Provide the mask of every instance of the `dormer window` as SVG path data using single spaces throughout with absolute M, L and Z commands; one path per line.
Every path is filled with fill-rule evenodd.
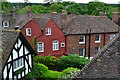
M 3 21 L 3 27 L 9 27 L 9 22 L 5 21 L 4 23 Z
M 46 35 L 51 35 L 51 28 L 46 28 Z
M 27 36 L 31 36 L 31 28 L 26 28 L 26 34 Z
M 21 26 L 15 26 L 15 30 L 16 30 Z
M 96 35 L 95 38 L 95 43 L 100 43 L 100 38 L 101 36 L 100 35 Z

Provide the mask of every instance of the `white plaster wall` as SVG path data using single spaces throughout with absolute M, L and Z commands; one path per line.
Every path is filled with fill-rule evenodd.
M 13 79 L 12 78 L 12 74 L 13 76 L 12 71 L 12 66 L 10 69 L 9 78 Z
M 6 78 L 7 76 L 7 67 L 5 66 L 3 73 L 3 78 Z
M 18 54 L 13 48 L 13 59 L 14 59 L 18 58 Z
M 22 46 L 19 52 L 19 56 L 23 56 L 23 46 Z

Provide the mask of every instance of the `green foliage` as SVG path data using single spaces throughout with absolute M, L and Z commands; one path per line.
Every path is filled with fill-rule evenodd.
M 55 3 L 51 5 L 50 4 L 49 8 L 51 11 L 55 11 L 59 13 L 63 12 L 61 11 L 65 9 L 67 9 L 63 6 L 64 5 L 59 3 Z
M 89 62 L 89 59 L 85 59 L 84 57 L 79 57 L 79 55 L 73 55 L 69 54 L 71 55 L 65 56 L 60 57 L 60 59 L 57 64 L 59 69 L 61 70 L 65 69 L 69 67 L 72 67 L 80 69 L 87 63 Z
M 80 69 L 74 68 L 70 67 L 72 68 L 68 68 L 64 70 L 61 72 L 49 70 L 42 75 L 42 78 L 48 80 L 57 80 L 55 79 L 62 80 L 66 78 L 67 75 L 67 79 L 69 79 L 68 75 L 74 76 L 75 74 L 76 73 L 81 70 L 78 70 Z
M 38 63 L 33 63 L 33 70 L 24 77 L 27 78 L 32 78 L 30 79 L 37 78 L 41 78 L 42 75 L 47 71 L 48 71 L 48 67 L 42 64 Z
M 49 80 L 55 80 L 61 77 L 62 73 L 63 72 L 54 71 L 50 70 L 46 72 L 42 75 L 42 78 Z
M 48 7 L 45 7 L 41 5 L 30 5 L 32 6 L 27 6 L 23 8 L 18 10 L 17 12 L 20 14 L 26 14 L 29 8 L 30 9 L 32 10 L 32 13 L 50 13 L 51 12 Z
M 58 61 L 56 57 L 52 56 L 35 56 L 34 58 L 33 56 L 33 61 L 36 63 L 41 63 L 49 67 L 49 69 L 55 69 L 57 64 L 57 60 Z
M 12 4 L 8 2 L 4 2 L 0 5 L 2 5 L 2 11 L 1 9 L 0 13 L 5 14 L 11 13 L 10 12 L 12 8 Z
M 67 79 L 72 80 L 74 80 L 72 79 L 76 77 L 74 76 L 76 76 L 79 71 L 80 73 L 80 70 L 76 68 L 70 68 L 63 70 L 63 74 L 61 78 L 59 79 L 62 80 L 69 80 Z M 64 73 L 65 73 L 65 74 L 64 75 Z

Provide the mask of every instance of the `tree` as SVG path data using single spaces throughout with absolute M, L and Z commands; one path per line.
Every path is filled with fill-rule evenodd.
M 84 14 L 83 11 L 83 10 L 82 6 L 78 3 L 71 3 L 71 4 L 67 6 L 67 9 L 69 13 L 75 13 L 81 15 L 79 14 Z
M 6 14 L 10 13 L 10 12 L 12 9 L 12 4 L 8 2 L 3 2 L 2 5 L 2 9 L 1 13 Z
M 64 11 L 66 8 L 62 5 L 64 4 L 57 3 L 53 3 L 55 4 L 51 4 L 49 7 L 50 10 L 55 11 L 59 13 L 61 13 L 63 9 Z
M 49 1 L 49 3 L 58 2 L 62 2 L 62 0 L 45 0 L 43 1 L 48 3 Z

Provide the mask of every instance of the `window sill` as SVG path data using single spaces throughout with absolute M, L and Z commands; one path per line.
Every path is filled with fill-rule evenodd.
M 23 67 L 22 68 L 14 72 L 15 75 L 17 75 L 26 69 Z
M 37 51 L 40 52 L 45 52 L 43 51 Z
M 45 34 L 48 35 L 52 35 L 50 34 Z
M 79 42 L 79 44 L 85 44 L 85 42 Z
M 95 41 L 95 43 L 100 43 L 100 41 Z

